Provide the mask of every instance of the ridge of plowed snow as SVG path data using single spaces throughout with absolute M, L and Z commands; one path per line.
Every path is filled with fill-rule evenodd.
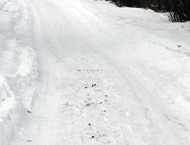
M 0 2 L 0 33 L 1 31 L 0 38 L 0 67 L 1 65 L 0 74 L 0 145 L 9 145 L 10 143 L 18 133 L 21 128 L 26 122 L 27 111 L 31 111 L 32 107 L 33 99 L 33 95 L 37 85 L 38 71 L 38 66 L 36 58 L 36 52 L 30 47 L 23 44 L 26 42 L 22 42 L 16 39 L 13 32 L 16 26 L 12 27 L 13 23 L 18 23 L 19 11 L 20 4 L 15 1 L 8 1 L 4 0 Z

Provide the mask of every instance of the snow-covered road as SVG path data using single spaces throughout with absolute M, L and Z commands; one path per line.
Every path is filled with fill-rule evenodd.
M 2 66 L 0 78 L 0 124 L 0 145 L 114 145 L 190 145 L 190 28 L 189 23 L 180 24 L 172 24 L 168 19 L 167 15 L 155 13 L 149 10 L 126 8 L 118 8 L 108 2 L 89 0 L 13 0 L 0 0 L 1 18 L 0 27 L 0 62 Z M 12 107 L 6 108 L 12 103 Z

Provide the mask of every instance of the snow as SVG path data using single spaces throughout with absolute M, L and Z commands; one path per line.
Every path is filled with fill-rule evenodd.
M 19 40 L 16 39 L 14 35 L 13 27 L 17 22 L 18 13 L 17 12 L 19 6 L 16 2 L 8 1 L 0 1 L 1 8 L 0 15 L 1 19 L 0 20 L 0 64 L 1 67 L 0 72 L 0 145 L 9 145 L 11 140 L 14 138 L 20 128 L 25 123 L 25 116 L 27 115 L 27 111 L 31 109 L 33 98 L 33 93 L 36 88 L 37 84 L 38 72 L 37 74 L 38 68 L 38 64 L 36 60 L 36 54 L 34 50 L 30 46 L 26 46 Z
M 156 13 L 150 10 L 131 8 L 119 8 L 107 1 L 79 0 L 72 1 L 68 0 L 0 0 L 0 119 L 0 145 L 66 145 L 137 145 L 190 145 L 190 46 L 190 23 L 170 23 L 168 14 Z

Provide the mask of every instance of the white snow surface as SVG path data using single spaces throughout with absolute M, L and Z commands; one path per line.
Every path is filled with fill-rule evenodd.
M 167 14 L 156 13 L 150 10 L 131 8 L 119 8 L 107 1 L 83 0 L 0 0 L 0 145 L 190 145 L 190 23 L 171 23 Z

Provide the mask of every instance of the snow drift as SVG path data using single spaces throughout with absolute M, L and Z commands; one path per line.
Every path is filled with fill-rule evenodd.
M 27 111 L 30 111 L 33 99 L 33 94 L 36 88 L 38 75 L 38 66 L 36 58 L 36 54 L 32 48 L 24 45 L 21 41 L 15 39 L 14 33 L 14 28 L 16 21 L 20 15 L 18 11 L 21 5 L 16 1 L 6 1 L 1 0 L 0 3 L 0 68 L 0 127 L 0 145 L 8 145 L 20 128 L 24 120 L 26 120 L 25 116 L 27 115 Z

